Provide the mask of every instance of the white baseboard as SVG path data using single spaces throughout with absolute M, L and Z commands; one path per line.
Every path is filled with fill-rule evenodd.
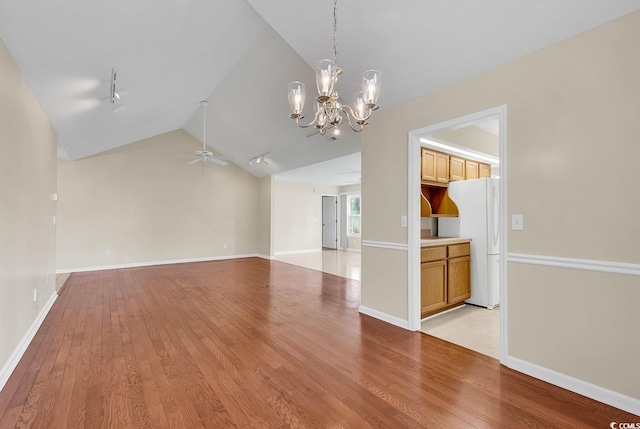
M 96 271 L 116 269 L 163 265 L 184 263 L 212 261 L 256 257 L 264 257 L 256 254 L 242 254 L 240 255 L 227 255 L 211 257 L 196 258 L 169 260 L 160 261 L 140 262 L 100 266 L 60 269 L 56 270 L 56 274 Z
M 401 319 L 396 317 L 361 305 L 359 308 L 359 312 L 361 313 L 375 318 L 391 324 L 408 330 L 409 329 L 407 320 Z
M 361 249 L 359 248 L 348 248 L 346 249 L 342 249 L 342 250 L 354 252 L 361 252 Z
M 579 394 L 628 412 L 640 416 L 640 399 L 634 398 L 587 382 L 537 365 L 512 356 L 507 356 L 506 363 L 507 367 Z
M 275 252 L 274 255 L 277 256 L 300 254 L 318 252 L 322 251 L 322 248 L 318 248 L 316 249 L 311 249 L 301 250 L 291 251 Z
M 0 391 L 2 390 L 12 374 L 41 325 L 57 298 L 58 296 L 55 290 L 52 295 L 42 309 L 9 358 L 0 371 Z
M 256 254 L 253 256 L 260 258 L 269 260 L 273 260 L 275 258 L 272 256 L 270 256 L 262 254 Z

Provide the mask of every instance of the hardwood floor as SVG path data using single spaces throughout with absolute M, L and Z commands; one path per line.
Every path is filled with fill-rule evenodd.
M 409 332 L 357 313 L 361 288 L 359 282 L 279 262 L 252 258 L 236 260 L 172 265 L 73 274 L 4 389 L 0 393 L 0 428 L 26 427 L 43 428 L 165 428 L 235 427 L 354 428 L 417 428 L 421 427 L 476 428 L 607 428 L 611 421 L 636 422 L 640 418 L 501 367 L 496 360 L 417 332 Z

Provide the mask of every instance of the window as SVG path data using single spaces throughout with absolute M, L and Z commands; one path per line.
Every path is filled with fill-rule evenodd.
M 361 230 L 361 199 L 359 195 L 354 195 L 352 196 L 348 196 L 347 213 L 347 235 L 352 236 L 359 237 Z

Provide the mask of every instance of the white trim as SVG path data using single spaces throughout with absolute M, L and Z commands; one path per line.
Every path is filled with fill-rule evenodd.
M 636 264 L 607 261 L 584 259 L 537 255 L 513 253 L 507 254 L 507 261 L 511 262 L 538 265 L 584 270 L 640 276 L 640 264 Z
M 346 251 L 357 252 L 361 252 L 361 249 L 355 248 L 349 248 L 345 249 L 341 249 L 341 250 Z
M 82 267 L 56 270 L 56 274 L 96 271 L 117 269 L 143 267 L 161 265 L 178 264 L 182 263 L 201 262 L 223 260 L 256 257 L 263 257 L 257 254 L 243 254 L 241 255 L 227 255 L 211 257 L 195 258 L 182 259 L 158 261 L 143 262 L 109 265 L 104 266 Z
M 42 323 L 52 307 L 58 296 L 55 290 L 49 299 L 19 343 L 18 344 L 9 358 L 0 370 L 0 391 L 2 390 L 13 372 L 36 334 Z
M 409 329 L 407 320 L 402 319 L 361 305 L 359 308 L 359 312 L 366 315 L 383 321 L 399 327 L 405 329 Z
M 571 391 L 617 408 L 636 415 L 640 415 L 640 400 L 587 382 L 570 376 L 523 360 L 512 356 L 507 356 L 506 362 L 506 366 L 510 368 L 536 378 Z
M 466 307 L 467 304 L 463 304 L 458 306 L 432 315 L 421 319 L 421 323 L 433 318 L 461 309 L 461 308 Z
M 260 254 L 255 254 L 255 258 L 256 257 L 264 259 L 271 260 L 276 259 L 272 256 L 271 256 Z
M 318 252 L 322 251 L 322 248 L 315 248 L 317 249 L 312 249 L 300 250 L 290 251 L 276 252 L 275 251 L 274 256 L 279 256 L 297 254 L 302 254 L 309 253 Z
M 409 245 L 400 243 L 384 242 L 365 240 L 361 240 L 361 246 L 364 247 L 383 248 L 387 249 L 400 250 L 407 250 Z

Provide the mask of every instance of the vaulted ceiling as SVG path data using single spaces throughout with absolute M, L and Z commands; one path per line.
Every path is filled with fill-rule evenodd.
M 4 41 L 58 133 L 60 159 L 77 159 L 182 127 L 197 138 L 202 138 L 201 100 L 208 99 L 207 144 L 259 177 L 355 153 L 360 150 L 360 135 L 344 130 L 338 141 L 328 142 L 324 136 L 306 137 L 311 131 L 299 129 L 288 119 L 287 82 L 302 79 L 311 95 L 315 87 L 313 67 L 317 60 L 332 57 L 332 1 L 269 0 L 168 0 L 160 2 L 150 0 L 95 2 L 80 0 L 3 0 L 0 4 L 0 38 Z M 383 71 L 382 109 L 398 104 L 551 44 L 640 8 L 640 0 L 405 0 L 399 3 L 382 0 L 342 0 L 338 6 L 338 63 L 344 71 L 338 89 L 347 102 L 359 87 L 361 72 L 373 67 Z M 108 101 L 111 68 L 118 67 L 120 86 L 127 89 L 126 111 L 114 113 Z M 269 151 L 267 166 L 248 166 L 248 159 Z

